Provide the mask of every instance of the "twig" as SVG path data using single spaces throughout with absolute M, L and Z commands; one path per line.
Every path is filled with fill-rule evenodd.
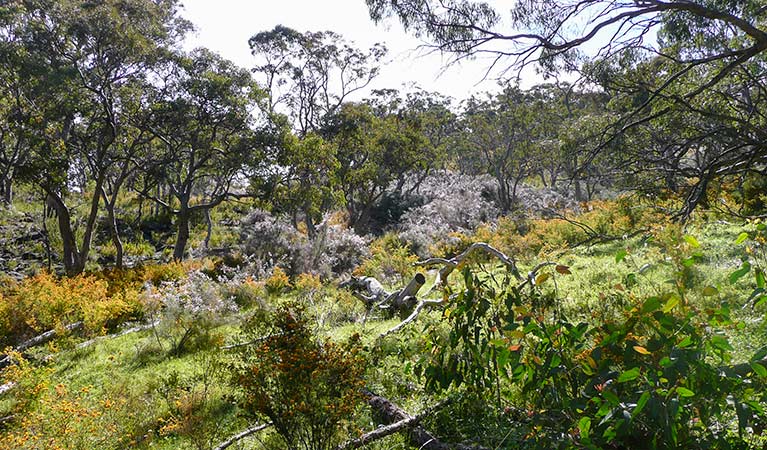
M 281 333 L 277 333 L 260 337 L 247 342 L 232 344 L 221 347 L 222 350 L 228 350 L 232 349 L 251 345 L 260 343 L 274 337 L 279 337 L 290 333 L 279 332 Z
M 266 423 L 251 427 L 238 434 L 233 436 L 214 449 L 217 450 L 223 450 L 229 447 L 235 443 L 242 439 L 265 429 L 273 425 L 271 422 Z

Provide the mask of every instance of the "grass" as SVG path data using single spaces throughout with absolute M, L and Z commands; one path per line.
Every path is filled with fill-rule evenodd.
M 153 329 L 99 341 L 81 350 L 73 337 L 33 351 L 34 360 L 47 360 L 47 364 L 27 369 L 30 382 L 0 399 L 0 417 L 17 414 L 45 416 L 44 438 L 65 427 L 72 414 L 84 416 L 69 432 L 78 438 L 60 440 L 73 448 L 149 448 L 158 449 L 209 448 L 250 425 L 237 405 L 237 395 L 228 385 L 225 367 L 230 353 L 213 347 L 173 356 L 168 353 L 167 342 L 158 345 Z M 572 321 L 598 322 L 620 315 L 626 306 L 674 288 L 683 270 L 688 287 L 686 301 L 700 309 L 729 306 L 739 326 L 718 331 L 726 332 L 734 349 L 733 362 L 745 361 L 767 342 L 763 305 L 754 309 L 745 302 L 754 287 L 752 273 L 732 285 L 729 274 L 740 267 L 742 257 L 756 258 L 760 255 L 747 253 L 752 243 L 735 244 L 736 237 L 744 230 L 753 230 L 753 224 L 708 221 L 691 224 L 684 229 L 656 230 L 654 240 L 643 236 L 541 255 L 518 255 L 523 274 L 544 258 L 569 267 L 570 274 L 561 274 L 552 268 L 545 269 L 552 276 L 542 284 L 544 291 L 556 295 L 562 313 Z M 413 413 L 434 401 L 422 388 L 422 381 L 412 370 L 423 348 L 423 328 L 441 326 L 442 311 L 437 307 L 423 312 L 417 321 L 396 335 L 378 339 L 378 335 L 399 323 L 399 318 L 371 317 L 363 324 L 364 306 L 328 285 L 314 294 L 292 292 L 271 296 L 266 300 L 271 309 L 291 300 L 304 302 L 316 321 L 316 329 L 321 338 L 341 342 L 358 333 L 371 361 L 366 378 L 370 389 L 383 394 Z M 466 437 L 469 429 L 489 434 L 503 432 L 503 418 L 478 412 L 451 427 L 449 413 L 470 410 L 478 405 L 464 404 L 426 421 L 428 428 L 455 439 Z M 249 314 L 248 310 L 212 331 L 228 343 L 240 340 L 238 319 Z M 244 448 L 276 448 L 276 436 L 268 431 L 243 442 Z M 392 436 L 368 447 L 373 449 L 408 448 L 402 436 Z M 376 423 L 366 407 L 361 407 L 357 424 L 360 431 L 373 429 Z M 499 276 L 503 269 L 488 262 L 486 276 Z M 450 277 L 454 290 L 462 289 L 459 270 Z M 0 434 L 25 432 L 22 425 L 0 430 Z M 431 272 L 423 289 L 430 289 L 435 277 Z M 105 399 L 115 399 L 115 405 L 105 405 Z M 88 426 L 97 430 L 88 439 Z M 692 256 L 692 264 L 685 268 L 685 261 Z

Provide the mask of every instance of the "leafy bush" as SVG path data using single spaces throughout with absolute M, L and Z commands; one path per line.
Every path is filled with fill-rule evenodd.
M 509 415 L 509 426 L 522 431 L 519 443 L 506 442 L 512 448 L 747 448 L 752 430 L 763 430 L 767 419 L 762 383 L 767 379 L 766 348 L 759 351 L 747 363 L 731 365 L 732 347 L 724 333 L 735 328 L 728 303 L 700 311 L 684 302 L 692 286 L 684 281 L 685 270 L 678 270 L 671 289 L 646 298 L 634 298 L 625 305 L 622 317 L 595 324 L 571 322 L 563 313 L 557 291 L 543 288 L 548 278 L 569 275 L 569 268 L 557 265 L 556 270 L 540 273 L 533 281 L 519 286 L 509 274 L 499 286 L 469 267 L 464 270 L 463 289 L 457 290 L 444 315 L 451 328 L 450 334 L 434 329 L 417 370 L 430 390 L 466 386 L 468 393 L 491 399 L 490 406 Z M 696 258 L 679 260 L 682 267 L 696 262 Z M 687 238 L 697 250 L 697 240 Z
M 411 253 L 409 244 L 403 242 L 396 233 L 391 232 L 385 234 L 373 241 L 370 245 L 370 256 L 364 260 L 352 273 L 356 276 L 370 276 L 384 281 L 389 280 L 393 282 L 401 282 L 412 277 L 415 273 L 414 262 L 418 261 L 418 257 Z
M 47 272 L 42 272 L 8 288 L 0 297 L 0 322 L 5 324 L 0 333 L 0 342 L 11 344 L 40 333 L 79 321 L 84 321 L 86 329 L 91 332 L 100 332 L 104 327 L 118 323 L 120 320 L 137 315 L 141 307 L 136 291 L 126 289 L 110 293 L 107 282 L 91 275 L 79 275 L 75 277 L 59 278 Z
M 318 450 L 332 449 L 348 435 L 352 418 L 360 402 L 365 364 L 361 356 L 358 337 L 353 338 L 348 344 L 343 346 L 327 341 L 321 342 L 311 332 L 301 307 L 289 306 L 281 309 L 274 315 L 271 333 L 241 355 L 241 360 L 233 365 L 233 382 L 243 393 L 242 406 L 251 415 L 268 418 L 288 449 Z
M 276 265 L 273 269 L 272 273 L 265 281 L 265 285 L 267 292 L 273 295 L 279 294 L 284 292 L 291 287 L 290 279 L 282 268 Z
M 238 310 L 232 298 L 224 297 L 219 285 L 200 271 L 191 271 L 185 281 L 178 283 L 166 282 L 157 287 L 150 284 L 147 285 L 142 297 L 147 312 L 153 320 L 160 322 L 155 329 L 155 337 L 158 341 L 162 339 L 170 343 L 169 353 L 175 355 L 194 350 L 205 350 L 221 344 L 224 337 L 215 332 L 215 328 L 225 323 L 227 315 Z

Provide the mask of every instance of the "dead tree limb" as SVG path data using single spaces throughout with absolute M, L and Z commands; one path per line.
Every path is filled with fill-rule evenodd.
M 416 421 L 409 427 L 404 427 L 399 430 L 409 429 L 408 437 L 411 445 L 422 450 L 484 450 L 482 447 L 443 443 L 423 428 L 417 425 L 417 422 L 424 418 L 428 414 L 425 414 Z M 376 395 L 368 391 L 363 392 L 368 398 L 368 403 L 377 413 L 384 423 L 390 424 L 413 419 L 413 417 L 401 408 L 386 398 Z M 439 403 L 430 409 L 430 413 L 446 405 L 449 401 Z
M 531 286 L 535 285 L 535 279 L 537 275 L 538 271 L 546 267 L 551 266 L 559 266 L 558 262 L 546 261 L 538 264 L 532 269 L 528 272 L 527 276 L 524 281 L 520 283 L 517 287 L 518 290 L 520 290 L 527 285 L 530 284 Z
M 443 304 L 442 300 L 421 300 L 417 305 L 409 316 L 397 325 L 385 332 L 379 335 L 378 339 L 381 339 L 389 335 L 397 332 L 403 328 L 417 318 L 423 308 L 428 305 L 434 305 Z
M 350 441 L 338 446 L 335 450 L 341 450 L 356 449 L 382 438 L 414 426 L 420 422 L 424 418 L 448 404 L 448 400 L 444 400 L 413 416 L 409 416 L 387 425 L 378 428 Z
M 150 329 L 155 326 L 159 324 L 159 320 L 150 323 L 129 328 L 113 334 L 103 336 L 99 336 L 83 342 L 79 343 L 76 347 L 78 349 L 86 348 L 102 340 L 106 340 L 115 338 L 123 336 L 129 334 L 146 330 Z
M 433 288 L 434 289 L 445 283 L 451 272 L 473 253 L 478 250 L 482 250 L 500 260 L 504 265 L 508 267 L 514 276 L 518 279 L 522 279 L 517 268 L 516 263 L 513 258 L 510 257 L 486 243 L 482 242 L 478 242 L 472 244 L 458 256 L 449 259 L 441 258 L 430 258 L 426 260 L 414 263 L 415 266 L 426 267 L 441 265 L 442 267 L 438 272 Z
M 58 337 L 61 333 L 55 329 L 52 329 L 19 344 L 14 349 L 22 353 L 29 349 L 46 343 Z M 85 324 L 81 321 L 64 326 L 65 331 L 70 332 L 82 328 Z M 0 359 L 0 369 L 3 369 L 13 363 L 13 359 L 8 355 Z
M 384 289 L 381 283 L 373 277 L 368 277 L 352 278 L 340 284 L 339 287 L 351 289 L 355 297 L 361 300 L 367 305 L 368 309 L 366 316 L 376 308 L 381 308 L 400 312 L 409 310 L 416 304 L 417 300 L 416 296 L 421 287 L 425 284 L 426 280 L 425 276 L 421 273 L 417 273 L 403 289 L 396 291 L 390 293 Z M 363 289 L 368 295 L 361 293 Z
M 240 440 L 263 430 L 273 425 L 271 422 L 266 423 L 251 427 L 238 434 L 231 437 L 225 441 L 215 448 L 215 450 L 223 450 L 229 447 Z
M 421 273 L 416 273 L 409 283 L 401 290 L 391 295 L 384 304 L 387 307 L 399 312 L 406 311 L 412 308 L 417 301 L 417 294 L 426 281 L 425 276 Z M 379 305 L 379 307 L 383 307 L 383 305 Z

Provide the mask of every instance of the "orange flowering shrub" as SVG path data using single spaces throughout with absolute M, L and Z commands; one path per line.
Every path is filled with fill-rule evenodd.
M 280 266 L 275 266 L 271 275 L 265 281 L 265 286 L 269 294 L 276 294 L 281 293 L 289 289 L 291 285 L 290 280 L 288 276 L 284 270 Z
M 360 352 L 361 347 L 358 336 L 353 337 L 347 345 L 339 345 L 328 341 L 322 342 L 313 336 L 302 309 L 297 306 L 281 308 L 274 316 L 272 334 L 242 355 L 242 360 L 232 365 L 233 371 L 233 383 L 243 391 L 243 407 L 251 415 L 269 418 L 288 449 L 321 450 L 334 448 L 348 433 L 351 419 L 360 403 L 365 364 Z
M 0 332 L 0 343 L 10 344 L 45 331 L 79 321 L 83 321 L 87 330 L 95 332 L 123 318 L 137 314 L 140 307 L 136 290 L 125 290 L 109 295 L 109 283 L 92 275 L 79 275 L 75 277 L 59 278 L 47 272 L 42 272 L 34 276 L 26 279 L 9 289 L 0 299 L 0 322 L 5 325 Z

